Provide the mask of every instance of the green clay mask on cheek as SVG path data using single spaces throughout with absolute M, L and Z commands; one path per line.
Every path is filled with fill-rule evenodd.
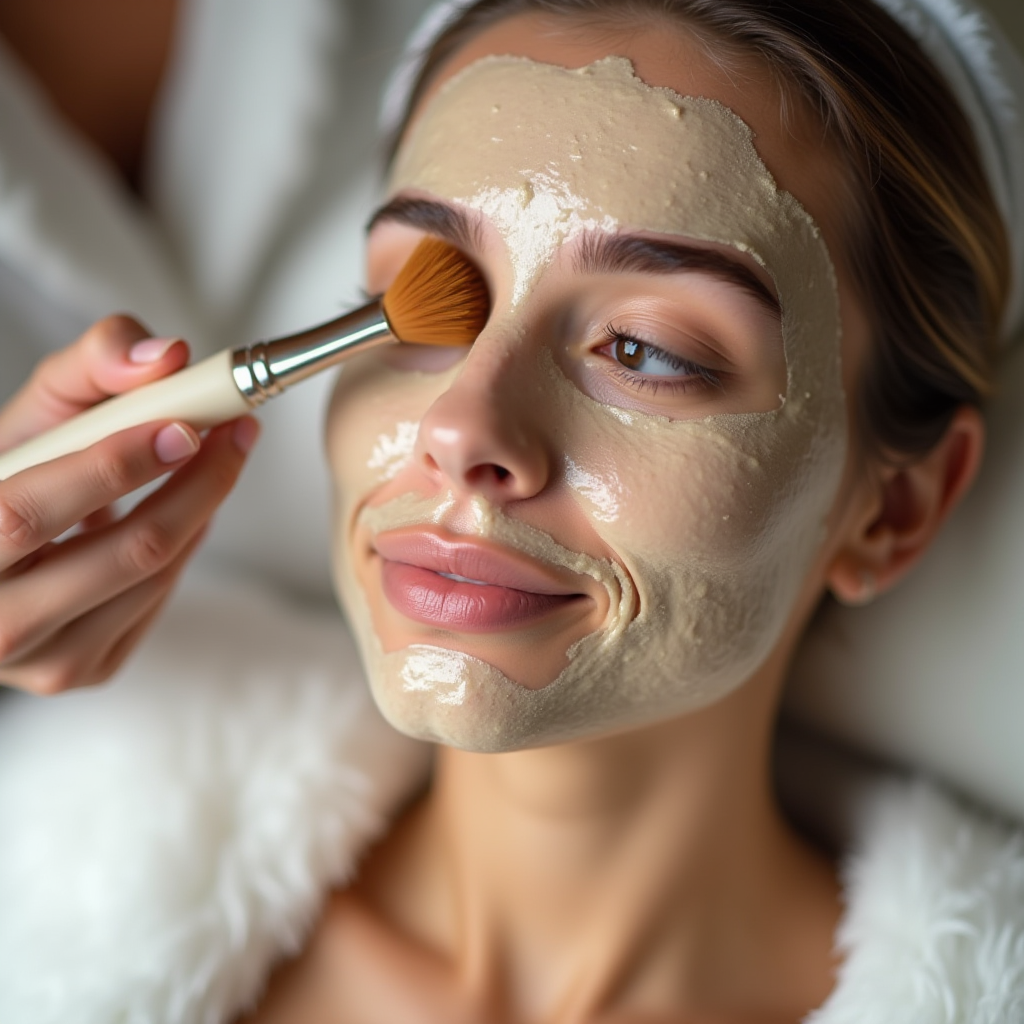
M 563 465 L 555 486 L 566 488 L 613 559 L 580 555 L 476 496 L 457 528 L 595 579 L 607 593 L 607 614 L 600 628 L 569 646 L 566 667 L 548 685 L 530 690 L 465 651 L 422 643 L 384 652 L 346 549 L 357 526 L 370 533 L 429 523 L 449 526 L 450 494 L 426 499 L 411 494 L 374 506 L 372 494 L 401 469 L 397 454 L 382 473 L 381 449 L 411 452 L 415 417 L 446 380 L 412 376 L 395 391 L 393 414 L 368 427 L 365 447 L 351 436 L 331 444 L 339 492 L 337 573 L 340 590 L 364 655 L 375 697 L 393 724 L 411 734 L 469 749 L 499 751 L 561 742 L 657 720 L 711 704 L 748 680 L 776 645 L 821 543 L 845 462 L 847 432 L 840 362 L 840 318 L 835 273 L 817 227 L 793 196 L 779 190 L 754 148 L 751 129 L 717 100 L 684 97 L 643 83 L 624 58 L 610 57 L 577 71 L 512 57 L 488 57 L 459 72 L 430 102 L 401 149 L 390 191 L 412 190 L 478 211 L 495 226 L 507 249 L 512 284 L 477 345 L 487 345 L 492 332 L 509 333 L 559 249 L 583 231 L 649 231 L 728 246 L 749 255 L 772 276 L 781 303 L 788 389 L 775 410 L 674 420 L 612 406 L 583 394 L 545 351 L 532 369 L 531 399 L 557 427 Z

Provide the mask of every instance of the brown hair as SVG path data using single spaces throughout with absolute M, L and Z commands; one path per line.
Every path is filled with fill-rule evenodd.
M 981 405 L 993 389 L 998 335 L 1012 272 L 1006 231 L 984 172 L 970 125 L 946 83 L 903 28 L 870 0 L 480 0 L 451 23 L 431 47 L 409 102 L 407 116 L 442 65 L 477 32 L 512 15 L 534 12 L 621 24 L 656 15 L 680 20 L 710 46 L 757 57 L 817 112 L 846 169 L 857 201 L 848 221 L 848 249 L 853 275 L 871 316 L 875 342 L 859 395 L 859 418 L 868 450 L 894 458 L 924 454 L 941 438 L 958 405 Z

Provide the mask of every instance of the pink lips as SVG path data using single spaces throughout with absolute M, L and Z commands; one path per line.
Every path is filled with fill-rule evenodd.
M 584 597 L 564 576 L 518 554 L 475 539 L 454 539 L 419 529 L 388 531 L 377 536 L 373 544 L 382 561 L 382 581 L 385 597 L 398 612 L 415 621 L 440 628 L 482 633 L 528 625 Z

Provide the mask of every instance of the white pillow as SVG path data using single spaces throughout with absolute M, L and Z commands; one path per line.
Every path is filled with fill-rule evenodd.
M 930 772 L 975 798 L 1017 818 L 1024 818 L 1024 400 L 1024 351 L 1019 345 L 1000 373 L 1000 395 L 990 410 L 988 447 L 979 480 L 922 562 L 898 588 L 864 609 L 829 606 L 813 626 L 798 655 L 785 705 L 788 716 L 860 750 Z

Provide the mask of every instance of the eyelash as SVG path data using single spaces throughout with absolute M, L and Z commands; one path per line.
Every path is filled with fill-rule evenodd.
M 678 379 L 661 379 L 632 372 L 612 358 L 617 368 L 613 372 L 614 376 L 639 392 L 646 390 L 655 395 L 660 389 L 666 388 L 671 391 L 684 393 L 694 388 L 711 387 L 721 390 L 723 386 L 721 379 L 710 369 L 650 344 L 628 330 L 609 324 L 604 328 L 605 343 L 616 344 L 622 342 L 640 346 L 649 353 L 657 353 L 655 358 L 676 370 L 685 371 L 688 377 Z

